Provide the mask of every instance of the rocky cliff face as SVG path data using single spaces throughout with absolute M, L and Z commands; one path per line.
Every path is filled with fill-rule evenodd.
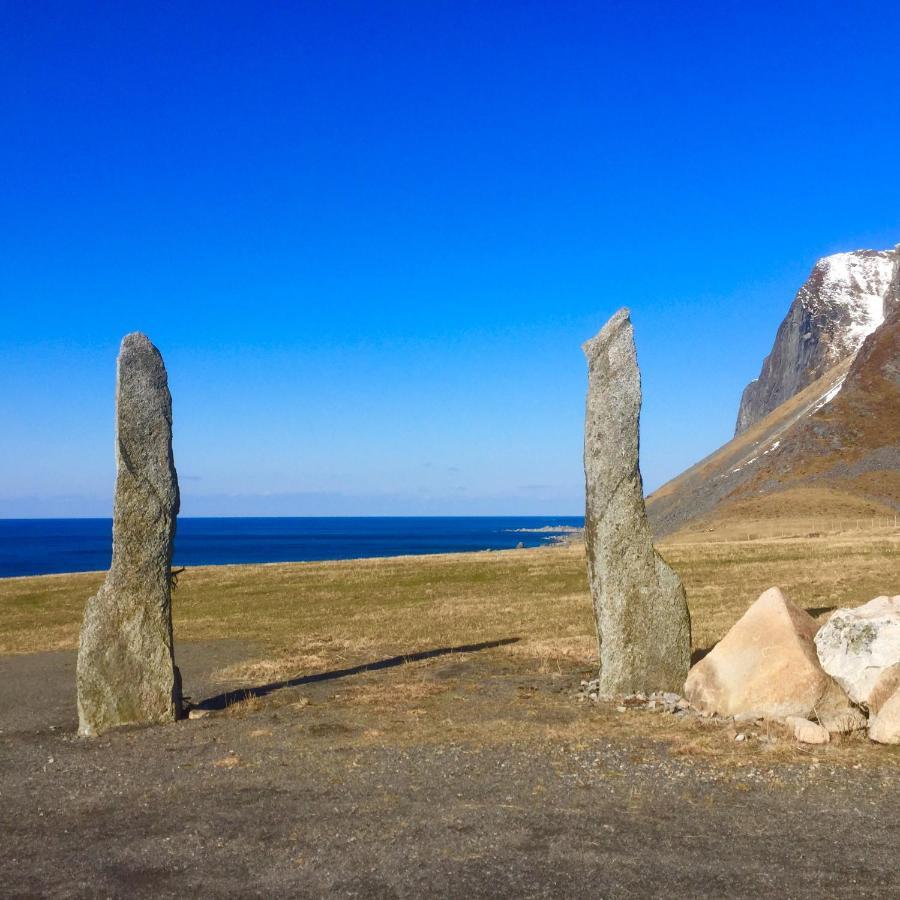
M 855 355 L 864 341 L 884 320 L 886 305 L 899 300 L 889 298 L 890 291 L 898 292 L 895 277 L 900 269 L 900 245 L 892 251 L 862 250 L 825 257 L 817 262 L 806 282 L 797 293 L 786 317 L 779 327 L 772 351 L 765 360 L 759 378 L 750 383 L 743 392 L 734 434 L 740 434 L 761 420 L 787 400 L 814 382 L 837 364 Z
M 845 518 L 893 516 L 900 512 L 900 265 L 884 301 L 884 322 L 864 340 L 855 355 L 842 361 L 747 430 L 648 497 L 647 510 L 654 532 L 660 537 L 683 529 L 711 531 L 723 523 L 753 520 L 802 519 Z

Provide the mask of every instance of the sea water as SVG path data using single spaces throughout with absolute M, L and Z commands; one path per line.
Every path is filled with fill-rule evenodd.
M 178 518 L 173 566 L 329 560 L 436 553 L 510 549 L 521 543 L 526 547 L 541 545 L 570 528 L 583 526 L 583 517 L 352 517 Z M 0 577 L 101 570 L 108 568 L 111 559 L 112 519 L 0 519 Z M 538 530 L 559 527 L 559 531 Z

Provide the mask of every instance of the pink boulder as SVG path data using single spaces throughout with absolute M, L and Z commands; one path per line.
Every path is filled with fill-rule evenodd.
M 820 666 L 813 639 L 818 629 L 816 621 L 806 612 L 789 601 L 776 586 L 762 594 L 716 646 L 690 670 L 684 688 L 685 697 L 701 712 L 726 716 L 753 716 L 773 719 L 794 716 L 805 718 L 815 715 L 817 706 L 834 706 L 836 697 L 842 699 L 840 690 Z

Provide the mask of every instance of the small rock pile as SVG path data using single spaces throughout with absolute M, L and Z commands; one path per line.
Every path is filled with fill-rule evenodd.
M 580 682 L 578 700 L 614 704 L 619 712 L 635 709 L 665 712 L 681 716 L 695 715 L 734 726 L 775 722 L 786 727 L 799 743 L 827 744 L 833 735 L 867 730 L 872 741 L 900 745 L 900 597 L 879 597 L 855 609 L 837 609 L 822 627 L 805 611 L 789 601 L 778 588 L 771 588 L 758 599 L 715 647 L 689 670 L 683 696 L 673 692 L 637 693 L 615 697 L 603 693 L 601 678 Z M 734 738 L 739 742 L 758 735 L 738 731 Z
M 765 721 L 761 718 L 720 716 L 703 713 L 692 707 L 689 701 L 678 693 L 661 691 L 648 693 L 640 692 L 631 695 L 615 697 L 602 694 L 600 678 L 591 680 L 582 680 L 576 695 L 579 702 L 605 703 L 615 707 L 617 712 L 641 711 L 670 714 L 680 719 L 690 717 L 702 718 L 713 725 L 731 726 L 733 739 L 737 742 L 754 741 L 764 744 L 777 743 L 777 738 L 764 729 Z M 756 726 L 760 731 L 752 730 Z
M 900 595 L 892 597 L 881 596 L 857 608 L 837 610 L 814 637 L 819 659 L 824 669 L 845 692 L 851 702 L 868 712 L 868 732 L 871 739 L 883 743 L 900 744 Z
M 754 717 L 784 722 L 803 743 L 827 743 L 832 735 L 868 729 L 870 739 L 883 743 L 900 743 L 900 597 L 880 597 L 856 609 L 838 609 L 821 628 L 809 614 L 789 601 L 777 587 L 764 592 L 727 634 L 689 673 L 684 689 L 687 700 L 702 714 L 731 716 L 737 719 Z
M 603 694 L 601 690 L 601 680 L 597 678 L 592 680 L 582 680 L 577 695 L 580 702 L 588 701 L 597 702 L 615 702 L 619 711 L 623 712 L 629 709 L 642 709 L 665 712 L 681 715 L 686 715 L 692 712 L 690 704 L 685 698 L 675 692 L 653 692 L 648 694 L 641 692 L 618 698 Z

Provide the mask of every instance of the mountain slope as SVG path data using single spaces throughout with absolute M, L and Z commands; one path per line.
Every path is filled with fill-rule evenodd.
M 867 337 L 854 357 L 843 360 L 720 449 L 653 493 L 647 500 L 648 513 L 657 535 L 671 534 L 687 525 L 752 516 L 769 518 L 787 514 L 809 516 L 860 516 L 893 514 L 900 510 L 900 269 L 884 293 L 885 322 Z
M 735 432 L 736 437 L 758 422 L 791 397 L 818 379 L 838 363 L 855 355 L 865 338 L 880 325 L 884 317 L 884 299 L 900 260 L 900 248 L 892 251 L 862 250 L 825 257 L 817 262 L 807 280 L 798 292 L 777 332 L 772 351 L 764 361 L 760 375 L 745 388 L 740 403 Z

